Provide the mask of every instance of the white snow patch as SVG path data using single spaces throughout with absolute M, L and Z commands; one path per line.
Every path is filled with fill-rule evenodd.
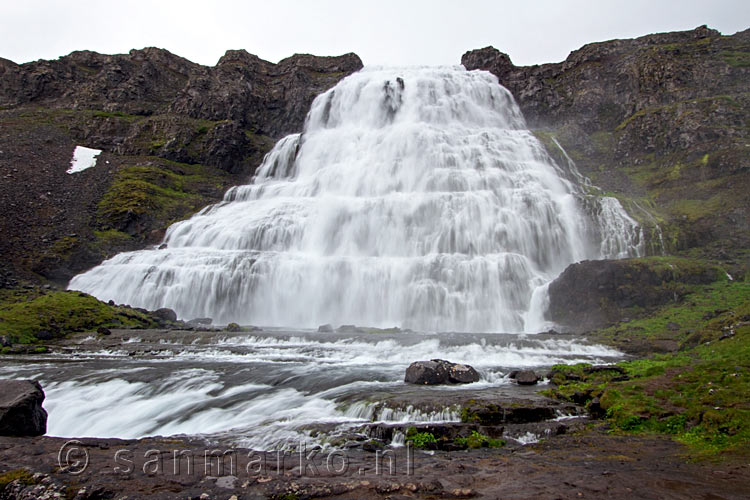
M 96 157 L 103 151 L 81 146 L 76 146 L 73 155 L 70 168 L 67 171 L 68 175 L 79 172 L 95 166 L 97 161 Z

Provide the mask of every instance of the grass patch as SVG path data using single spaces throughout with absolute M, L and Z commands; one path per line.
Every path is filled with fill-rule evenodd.
M 472 449 L 483 448 L 481 447 L 498 448 L 505 446 L 506 442 L 500 439 L 494 439 L 477 431 L 472 431 L 468 437 L 458 437 L 454 438 L 454 444 Z
M 736 50 L 722 50 L 718 55 L 722 60 L 731 66 L 736 67 L 750 67 L 750 52 L 746 51 Z
M 98 205 L 97 218 L 103 230 L 99 235 L 108 240 L 117 239 L 122 243 L 126 234 L 137 232 L 145 226 L 156 228 L 164 228 L 172 223 L 186 218 L 216 199 L 228 185 L 228 175 L 219 169 L 198 165 L 180 164 L 163 160 L 158 160 L 144 164 L 126 167 L 118 171 L 114 181 Z
M 719 337 L 722 328 L 732 321 L 743 315 L 750 302 L 750 282 L 729 281 L 727 276 L 709 285 L 689 285 L 689 292 L 683 298 L 681 302 L 664 305 L 646 317 L 622 323 L 595 332 L 593 336 L 596 340 L 617 345 L 619 340 L 625 340 L 637 338 L 662 338 L 667 337 L 685 345 L 684 349 L 700 343 L 695 339 L 711 340 Z
M 426 448 L 432 445 L 437 443 L 437 440 L 433 434 L 429 432 L 418 432 L 416 427 L 408 427 L 406 434 L 406 440 L 412 443 L 415 447 L 420 448 Z
M 750 304 L 750 282 L 719 282 L 697 288 L 682 305 L 666 306 L 650 317 L 622 324 L 611 329 L 628 336 L 665 337 L 681 342 L 681 351 L 639 360 L 618 363 L 616 370 L 590 370 L 589 365 L 559 366 L 553 368 L 551 381 L 556 386 L 545 391 L 548 396 L 585 405 L 605 418 L 614 431 L 668 434 L 688 446 L 692 458 L 702 458 L 732 452 L 747 453 L 750 440 Z M 666 328 L 667 323 L 680 321 L 681 330 Z
M 108 230 L 102 231 L 94 231 L 94 235 L 96 239 L 97 245 L 103 248 L 108 248 L 128 245 L 133 241 L 133 237 L 126 233 L 112 229 Z
M 69 291 L 55 291 L 38 295 L 30 294 L 16 302 L 0 306 L 0 330 L 14 343 L 39 343 L 38 332 L 47 332 L 50 338 L 61 338 L 71 333 L 92 330 L 100 326 L 111 327 L 151 327 L 156 326 L 153 320 L 148 316 L 132 309 L 109 305 L 81 292 Z

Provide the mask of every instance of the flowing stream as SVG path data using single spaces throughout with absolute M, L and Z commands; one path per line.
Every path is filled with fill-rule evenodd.
M 224 200 L 169 228 L 162 247 L 120 254 L 72 280 L 69 288 L 88 292 L 99 298 L 151 309 L 172 307 L 180 318 L 211 317 L 215 324 L 239 323 L 264 326 L 262 333 L 200 335 L 190 339 L 163 331 L 161 338 L 131 338 L 116 346 L 92 337 L 77 354 L 41 356 L 32 361 L 3 363 L 0 376 L 39 378 L 47 390 L 50 435 L 136 437 L 159 434 L 231 435 L 231 440 L 247 446 L 266 448 L 310 431 L 316 425 L 354 425 L 370 421 L 458 420 L 457 407 L 429 410 L 415 406 L 389 406 L 377 391 L 415 399 L 458 391 L 531 391 L 512 385 L 506 376 L 511 369 L 546 367 L 556 363 L 613 361 L 620 353 L 573 338 L 534 334 L 550 326 L 544 319 L 547 285 L 570 264 L 581 260 L 639 255 L 644 245 L 641 230 L 614 198 L 595 197 L 573 165 L 557 165 L 530 131 L 510 93 L 489 73 L 454 67 L 433 68 L 368 68 L 348 77 L 314 101 L 302 133 L 282 138 L 268 155 L 249 184 L 229 189 Z M 439 357 L 476 366 L 482 380 L 465 387 L 414 388 L 403 383 L 404 370 L 412 361 Z M 316 327 L 325 323 L 413 329 L 387 333 L 318 333 Z
M 231 334 L 224 332 L 209 333 L 142 331 L 132 330 L 122 340 L 92 337 L 81 339 L 72 353 L 42 355 L 28 359 L 8 356 L 0 364 L 0 378 L 38 379 L 45 389 L 49 435 L 71 437 L 86 436 L 132 438 L 159 435 L 203 435 L 213 441 L 259 449 L 293 446 L 301 439 L 311 440 L 311 431 L 325 432 L 320 443 L 370 422 L 455 422 L 460 420 L 460 407 L 449 404 L 449 396 L 470 398 L 477 394 L 491 394 L 497 397 L 531 397 L 538 387 L 524 388 L 515 385 L 507 376 L 511 369 L 544 367 L 552 364 L 582 362 L 609 363 L 621 356 L 617 351 L 564 336 L 499 334 L 352 333 L 268 330 L 261 332 Z M 460 386 L 415 386 L 403 383 L 405 368 L 414 360 L 440 357 L 473 365 L 480 374 L 480 382 Z

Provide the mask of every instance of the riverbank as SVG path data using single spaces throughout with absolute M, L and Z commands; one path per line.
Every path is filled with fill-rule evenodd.
M 593 426 L 574 434 L 557 436 L 540 443 L 517 448 L 482 449 L 453 452 L 413 450 L 410 469 L 406 450 L 397 451 L 393 472 L 387 454 L 380 473 L 375 473 L 376 453 L 350 449 L 335 456 L 322 452 L 311 456 L 309 449 L 300 466 L 299 453 L 289 452 L 278 469 L 277 453 L 259 454 L 246 449 L 236 449 L 235 471 L 230 470 L 231 460 L 224 456 L 224 470 L 219 470 L 216 457 L 205 469 L 206 452 L 225 453 L 228 449 L 215 449 L 207 443 L 180 438 L 158 438 L 133 441 L 98 439 L 84 439 L 70 455 L 71 468 L 60 467 L 58 460 L 61 447 L 68 443 L 68 449 L 63 449 L 63 460 L 71 445 L 66 439 L 44 437 L 34 438 L 0 438 L 0 461 L 4 470 L 0 474 L 0 498 L 53 498 L 56 492 L 64 498 L 90 499 L 101 498 L 207 499 L 256 498 L 294 499 L 311 498 L 405 499 L 410 498 L 747 498 L 750 494 L 750 467 L 746 462 L 692 463 L 686 459 L 687 448 L 665 437 L 610 434 L 599 427 Z M 79 474 L 74 462 L 87 456 L 89 465 Z M 174 451 L 180 456 L 179 472 L 175 474 Z M 194 470 L 188 471 L 188 456 L 194 457 Z

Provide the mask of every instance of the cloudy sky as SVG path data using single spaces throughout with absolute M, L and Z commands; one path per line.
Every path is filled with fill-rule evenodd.
M 42 58 L 53 59 L 76 50 L 86 49 L 106 53 L 119 53 L 148 46 L 160 47 L 199 63 L 213 65 L 227 49 L 243 49 L 274 62 L 297 52 L 332 55 L 353 51 L 360 55 L 365 64 L 410 65 L 459 64 L 461 55 L 467 50 L 492 45 L 510 55 L 514 63 L 522 65 L 561 61 L 572 51 L 589 42 L 633 37 L 654 32 L 690 29 L 705 23 L 727 35 L 750 27 L 750 3 L 746 0 L 660 0 L 596 1 L 530 0 L 526 1 L 476 0 L 308 0 L 221 1 L 121 0 L 3 0 L 0 4 L 0 56 L 20 63 Z

